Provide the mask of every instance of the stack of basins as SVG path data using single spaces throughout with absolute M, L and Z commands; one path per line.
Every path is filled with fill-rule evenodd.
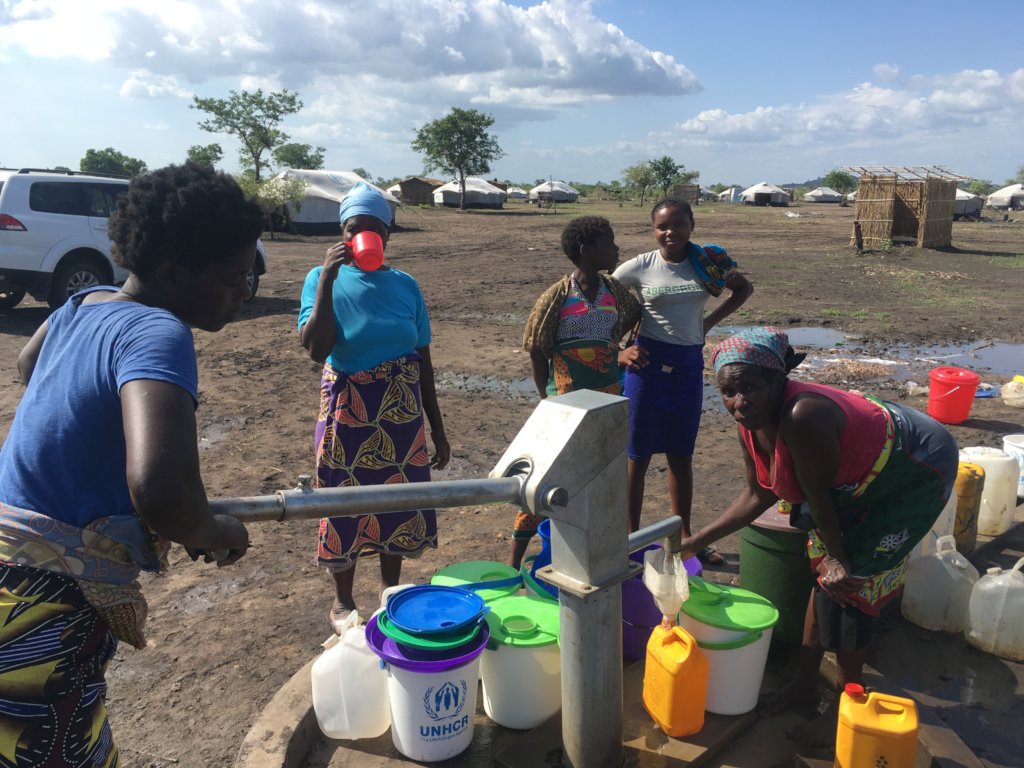
M 391 596 L 385 609 L 371 618 L 366 627 L 367 644 L 385 662 L 391 711 L 393 743 L 400 753 L 414 760 L 429 762 L 447 759 L 464 751 L 472 740 L 481 654 L 486 647 L 490 633 L 485 618 L 488 608 L 479 595 L 467 590 L 449 586 L 421 585 L 408 588 Z

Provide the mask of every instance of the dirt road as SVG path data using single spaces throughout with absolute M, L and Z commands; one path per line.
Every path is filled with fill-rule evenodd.
M 725 245 L 755 286 L 754 298 L 729 322 L 831 330 L 842 343 L 834 350 L 813 350 L 803 375 L 893 398 L 903 397 L 907 378 L 923 383 L 933 362 L 914 362 L 915 350 L 933 344 L 961 344 L 969 350 L 991 341 L 1024 344 L 1020 299 L 1024 294 L 1024 222 L 955 223 L 952 251 L 905 249 L 858 254 L 849 244 L 853 209 L 822 205 L 775 209 L 706 205 L 698 207 L 695 240 Z M 252 525 L 253 550 L 238 565 L 224 570 L 192 564 L 178 548 L 169 574 L 142 580 L 150 602 L 150 648 L 142 653 L 122 646 L 109 672 L 111 718 L 126 768 L 228 766 L 257 713 L 286 679 L 317 652 L 327 634 L 328 578 L 313 565 L 316 522 Z M 537 295 L 569 268 L 558 246 L 560 230 L 571 216 L 594 213 L 611 218 L 624 259 L 654 247 L 647 211 L 632 206 L 568 205 L 549 212 L 511 205 L 504 212 L 466 213 L 403 208 L 387 254 L 389 262 L 418 278 L 431 312 L 440 399 L 454 458 L 442 478 L 484 477 L 533 409 L 528 356 L 518 350 L 523 323 Z M 270 263 L 259 294 L 238 320 L 218 334 L 196 333 L 202 402 L 198 413 L 204 476 L 211 497 L 253 495 L 293 486 L 297 476 L 312 470 L 312 430 L 318 398 L 319 371 L 299 345 L 295 327 L 300 286 L 308 269 L 321 263 L 329 238 L 265 240 Z M 459 559 L 505 556 L 513 511 L 499 508 L 471 508 L 439 513 L 440 547 L 406 566 L 408 581 L 426 581 L 435 570 Z M 710 390 L 696 454 L 694 517 L 698 524 L 721 511 L 740 486 L 740 458 L 731 422 Z M 29 302 L 0 317 L 0 433 L 5 435 L 21 392 L 14 363 L 17 351 L 48 312 Z M 961 445 L 1000 445 L 1003 433 L 1024 432 L 1024 411 L 1007 407 L 997 398 L 975 400 L 970 420 L 952 429 Z M 668 511 L 663 463 L 655 460 L 650 471 L 644 522 L 657 520 Z M 377 588 L 376 562 L 362 564 L 357 581 L 360 606 L 372 608 Z M 737 542 L 730 538 L 721 545 L 735 571 Z M 1010 376 L 979 368 L 985 382 L 1002 383 Z M 906 363 L 887 366 L 867 357 Z M 908 400 L 924 410 L 924 397 Z

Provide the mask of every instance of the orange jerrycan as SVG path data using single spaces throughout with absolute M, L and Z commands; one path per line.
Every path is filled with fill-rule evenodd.
M 918 716 L 915 703 L 910 699 L 877 692 L 866 693 L 863 685 L 847 684 L 840 699 L 834 768 L 914 768 L 917 751 Z
M 708 665 L 694 638 L 681 627 L 660 625 L 654 629 L 648 642 L 642 699 L 645 709 L 665 734 L 672 737 L 680 737 L 697 733 L 703 726 L 708 677 Z

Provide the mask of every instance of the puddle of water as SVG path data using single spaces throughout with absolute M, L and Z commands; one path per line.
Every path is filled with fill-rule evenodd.
M 829 349 L 845 346 L 858 338 L 833 329 L 818 327 L 780 327 L 787 335 L 792 346 L 797 349 L 806 348 Z M 754 326 L 719 326 L 712 331 L 712 335 L 716 342 L 735 334 L 748 329 Z
M 1024 344 L 1017 344 L 995 341 L 978 341 L 967 344 L 943 346 L 910 347 L 899 345 L 895 348 L 896 355 L 902 359 L 924 363 L 932 367 L 948 365 L 989 372 L 993 374 L 1010 377 L 1014 375 L 1024 373 Z
M 439 390 L 496 393 L 511 399 L 533 399 L 537 393 L 532 378 L 518 379 L 509 379 L 485 375 L 453 373 L 445 371 L 437 373 L 436 384 Z

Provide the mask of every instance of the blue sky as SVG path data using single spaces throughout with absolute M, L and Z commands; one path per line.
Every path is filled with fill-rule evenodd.
M 225 148 L 224 170 L 238 170 L 236 141 L 197 129 L 201 114 L 188 108 L 192 95 L 226 97 L 230 89 L 296 89 L 306 106 L 282 125 L 294 140 L 326 147 L 326 168 L 341 170 L 362 167 L 383 178 L 421 173 L 422 159 L 408 146 L 416 128 L 458 106 L 489 112 L 505 156 L 492 167 L 492 175 L 522 182 L 549 177 L 586 182 L 615 180 L 628 165 L 667 154 L 699 173 L 702 183 L 799 182 L 843 165 L 937 165 L 1000 184 L 1024 164 L 1024 6 L 1015 2 L 983 7 L 941 0 L 832 3 L 794 1 L 785 3 L 612 0 L 531 2 L 428 0 L 0 0 L 0 54 L 4 107 L 0 112 L 0 166 L 67 166 L 75 168 L 87 149 L 111 146 L 154 167 L 182 160 L 189 145 L 218 142 Z

